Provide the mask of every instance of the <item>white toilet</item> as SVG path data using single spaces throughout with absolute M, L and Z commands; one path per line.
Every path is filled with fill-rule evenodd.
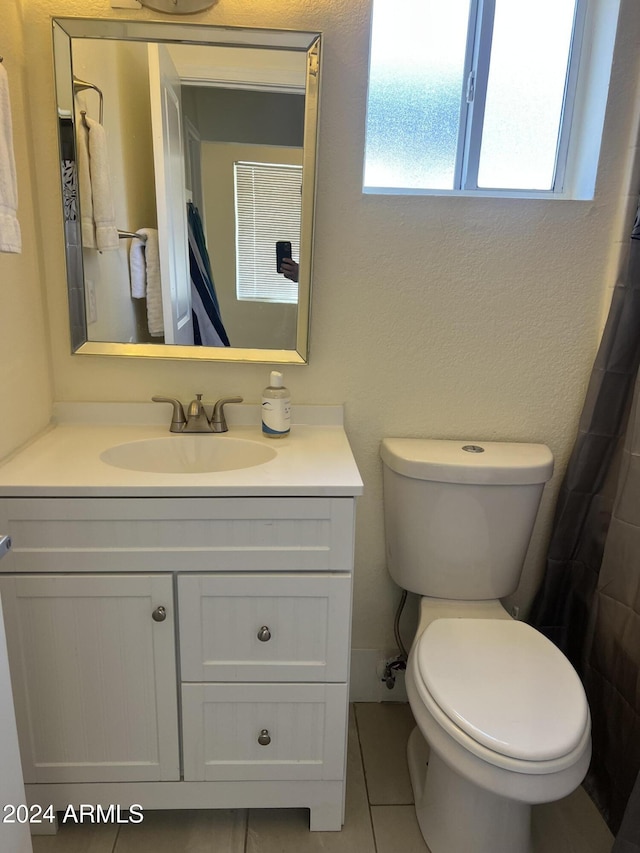
M 530 805 L 560 799 L 575 789 L 585 777 L 591 754 L 590 717 L 584 689 L 571 664 L 553 644 L 527 624 L 512 619 L 498 600 L 516 590 L 544 485 L 553 471 L 553 456 L 544 445 L 389 438 L 382 443 L 387 561 L 391 576 L 402 588 L 421 594 L 420 621 L 407 663 L 406 688 L 417 726 L 409 739 L 408 760 L 419 826 L 432 853 L 530 853 Z

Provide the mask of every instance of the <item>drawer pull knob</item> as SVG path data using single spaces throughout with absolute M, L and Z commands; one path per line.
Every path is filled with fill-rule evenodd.
M 268 642 L 271 638 L 271 634 L 270 629 L 266 626 L 262 626 L 258 632 L 257 637 L 261 642 Z
M 262 729 L 258 738 L 258 743 L 262 746 L 268 746 L 271 742 L 271 738 L 267 729 Z
M 167 614 L 166 610 L 164 606 L 159 606 L 153 611 L 152 616 L 153 620 L 157 622 L 162 622 L 166 620 Z

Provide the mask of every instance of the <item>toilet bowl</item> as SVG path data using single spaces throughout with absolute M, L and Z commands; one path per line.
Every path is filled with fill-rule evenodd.
M 528 625 L 508 618 L 436 618 L 419 634 L 409 657 L 406 682 L 408 696 L 417 727 L 408 744 L 408 759 L 418 822 L 432 853 L 530 853 L 530 805 L 560 799 L 575 789 L 585 776 L 591 756 L 590 717 L 582 685 L 567 659 L 545 638 Z M 426 765 L 421 735 L 430 746 L 430 758 Z
M 590 716 L 584 689 L 573 667 L 554 645 L 532 627 L 511 618 L 498 599 L 516 589 L 544 483 L 551 476 L 552 456 L 545 446 L 399 439 L 384 439 L 381 453 L 384 464 L 385 530 L 389 571 L 398 584 L 421 594 L 419 624 L 407 663 L 406 688 L 417 726 L 409 740 L 407 755 L 419 827 L 432 853 L 531 853 L 531 804 L 558 800 L 573 791 L 586 775 L 591 755 Z

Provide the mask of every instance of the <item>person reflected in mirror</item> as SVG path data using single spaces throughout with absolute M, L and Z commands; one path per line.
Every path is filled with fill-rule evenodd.
M 281 264 L 280 270 L 283 275 L 290 280 L 297 283 L 299 278 L 299 264 L 290 258 L 283 258 Z

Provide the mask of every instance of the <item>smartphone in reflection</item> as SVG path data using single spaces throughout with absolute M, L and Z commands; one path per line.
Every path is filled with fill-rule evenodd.
M 281 266 L 283 258 L 292 258 L 292 246 L 290 241 L 276 241 L 276 268 L 278 273 L 282 273 Z

